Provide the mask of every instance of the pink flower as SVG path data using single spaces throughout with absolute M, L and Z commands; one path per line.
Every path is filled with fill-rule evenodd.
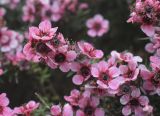
M 7 98 L 5 93 L 1 93 L 0 96 L 0 116 L 12 116 L 13 114 L 12 110 L 8 107 L 9 103 L 9 99 Z
M 92 76 L 97 78 L 98 80 L 97 79 L 97 84 L 101 87 L 105 89 L 111 87 L 111 88 L 115 88 L 115 85 L 117 89 L 119 85 L 120 85 L 121 81 L 115 81 L 118 83 L 114 83 L 114 85 L 112 81 L 117 78 L 118 78 L 118 77 L 120 74 L 120 70 L 116 67 L 115 66 L 109 67 L 110 66 L 106 63 L 108 62 L 102 61 L 98 62 L 100 63 L 95 64 L 95 66 L 92 66 L 91 71 Z
M 122 110 L 123 115 L 127 116 L 131 114 L 132 112 L 135 113 L 136 116 L 143 116 L 143 109 L 147 104 L 148 106 L 149 101 L 148 97 L 144 96 L 141 96 L 140 90 L 138 88 L 134 88 L 136 89 L 132 90 L 131 94 L 127 94 L 123 95 L 120 99 L 121 104 L 125 105 Z
M 51 114 L 54 116 L 60 116 L 62 111 L 61 106 L 59 105 L 52 105 L 52 106 L 50 110 Z
M 24 55 L 25 55 L 27 60 L 35 62 L 39 62 L 41 57 L 40 54 L 36 53 L 36 51 L 33 47 L 31 42 L 29 42 L 24 46 L 23 51 Z
M 65 104 L 63 108 L 62 116 L 73 116 L 73 110 L 71 105 L 67 104 Z
M 78 42 L 78 46 L 82 53 L 83 54 L 89 57 L 89 58 L 98 59 L 102 58 L 104 54 L 103 53 L 101 50 L 97 50 L 90 44 L 86 42 L 82 41 L 80 42 Z
M 87 60 L 80 62 L 81 63 L 75 62 L 71 63 L 71 70 L 78 73 L 75 75 L 74 76 L 72 79 L 73 83 L 77 85 L 79 85 L 83 83 L 83 82 L 88 80 L 90 78 L 91 74 L 91 73 L 90 69 L 91 65 L 89 60 Z
M 160 93 L 159 89 L 160 91 L 160 86 L 159 73 L 160 69 L 156 68 L 157 69 L 153 71 L 149 71 L 146 67 L 141 67 L 141 73 L 140 73 L 143 80 L 144 80 L 143 85 L 144 90 L 145 90 L 151 94 L 151 95 L 158 94 L 160 97 Z
M 35 18 L 35 12 L 36 12 L 35 8 L 33 4 L 29 4 L 29 2 L 27 5 L 23 6 L 23 16 L 22 17 L 23 21 L 24 21 L 27 22 L 25 21 L 34 22 Z
M 138 65 L 133 62 L 132 63 L 130 62 L 131 63 L 127 65 L 129 66 L 125 65 L 120 65 L 119 69 L 120 69 L 122 77 L 123 77 L 125 81 L 135 81 L 137 79 L 139 72 L 139 68 L 136 66 Z
M 50 7 L 51 16 L 51 20 L 55 22 L 59 21 L 62 17 L 65 11 L 65 6 L 60 2 L 62 1 L 53 1 L 53 3 Z
M 105 116 L 105 113 L 103 109 L 102 108 L 98 108 L 99 103 L 99 99 L 97 97 L 93 97 L 89 98 L 87 97 L 85 97 L 79 100 L 79 105 L 80 109 L 76 111 L 76 116 L 91 116 L 89 115 L 94 116 Z
M 87 32 L 90 37 L 94 37 L 98 36 L 99 37 L 103 36 L 107 31 L 108 33 L 109 27 L 109 21 L 104 19 L 102 16 L 103 15 L 98 14 L 96 15 L 92 18 L 87 20 L 86 25 L 89 29 L 88 32 Z
M 18 40 L 16 38 L 17 35 L 16 32 L 9 30 L 6 28 L 4 27 L 0 29 L 0 50 L 3 52 L 8 52 L 12 50 L 17 48 L 18 46 Z
M 153 70 L 157 72 L 159 72 L 160 68 L 160 58 L 156 56 L 151 56 L 150 59 L 151 64 L 150 62 L 150 64 Z
M 37 103 L 34 101 L 29 101 L 27 104 L 20 107 L 16 107 L 14 110 L 15 113 L 18 114 L 23 114 L 27 116 L 30 116 L 32 112 L 38 108 L 39 107 L 39 103 Z
M 53 28 L 51 26 L 51 22 L 50 22 L 46 20 L 44 21 L 43 21 L 39 24 L 39 28 L 35 27 L 30 27 L 29 30 L 29 36 L 31 40 L 34 39 L 38 41 L 43 40 L 41 41 L 46 41 L 50 40 L 54 37 L 55 33 L 56 32 L 58 28 L 57 27 Z
M 70 92 L 70 96 L 64 96 L 64 99 L 72 105 L 75 106 L 79 105 L 78 104 L 78 102 L 81 97 L 80 91 L 79 91 L 75 89 Z
M 71 62 L 72 62 L 76 59 L 77 55 L 75 51 L 74 50 L 70 50 L 68 45 L 63 45 L 65 46 L 62 46 L 56 49 L 55 51 L 51 52 L 50 57 L 52 61 L 49 61 L 48 64 L 49 66 L 54 68 L 59 65 L 60 70 L 64 72 L 68 72 L 70 69 Z

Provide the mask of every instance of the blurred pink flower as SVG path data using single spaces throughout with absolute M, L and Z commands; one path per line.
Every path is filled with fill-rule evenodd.
M 104 34 L 108 32 L 109 28 L 109 21 L 104 19 L 102 16 L 103 15 L 98 14 L 96 15 L 92 18 L 87 20 L 86 25 L 89 29 L 88 32 L 87 32 L 90 37 L 96 37 L 96 36 L 100 37 L 104 35 Z
M 81 94 L 79 90 L 75 89 L 74 89 L 70 92 L 70 96 L 64 96 L 64 99 L 72 105 L 74 106 L 78 106 L 78 102 L 81 97 Z
M 59 105 L 52 105 L 50 111 L 53 116 L 60 116 L 62 111 L 61 106 Z
M 4 27 L 0 29 L 0 48 L 1 52 L 10 52 L 12 50 L 17 48 L 18 46 L 19 41 L 17 39 L 17 33 L 15 31 L 9 30 L 6 28 Z

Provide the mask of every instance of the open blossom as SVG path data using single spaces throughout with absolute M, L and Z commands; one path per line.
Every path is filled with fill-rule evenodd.
M 30 5 L 26 4 L 28 5 L 23 6 L 23 16 L 22 17 L 23 21 L 25 21 L 34 22 L 35 18 L 35 15 L 34 15 L 36 11 L 35 10 L 35 6 L 34 8 L 33 4 L 28 4 Z
M 87 33 L 89 36 L 94 37 L 98 36 L 99 37 L 103 36 L 104 34 L 108 32 L 109 28 L 109 21 L 103 18 L 102 15 L 98 14 L 96 15 L 92 18 L 87 20 L 86 25 L 89 29 Z
M 96 97 L 87 98 L 89 97 L 83 97 L 83 98 L 79 100 L 79 107 L 81 108 L 76 111 L 76 116 L 105 116 L 105 113 L 103 109 L 98 107 L 98 106 L 100 102 L 98 98 Z
M 74 84 L 79 85 L 83 83 L 83 82 L 88 80 L 89 79 L 91 75 L 91 71 L 89 70 L 91 70 L 91 66 L 90 61 L 86 59 L 85 61 L 82 61 L 78 63 L 79 62 L 75 62 L 71 63 L 71 70 L 78 73 L 76 75 L 75 74 L 72 80 Z
M 160 93 L 157 91 L 160 87 L 160 82 L 158 78 L 157 77 L 158 73 L 157 75 L 155 72 L 150 71 L 146 68 L 141 68 L 141 76 L 143 80 L 144 80 L 143 85 L 144 90 L 150 93 L 151 94 L 159 94 L 160 96 Z
M 110 88 L 116 88 L 114 87 L 118 88 L 118 87 L 121 82 L 122 81 L 117 81 L 117 83 L 113 83 L 113 80 L 117 78 L 119 78 L 120 72 L 120 71 L 117 67 L 113 66 L 109 66 L 107 62 L 103 61 L 100 61 L 100 62 L 96 64 L 93 66 L 92 65 L 91 72 L 92 76 L 97 78 L 97 84 L 101 87 L 105 89 Z
M 9 103 L 9 99 L 7 98 L 5 93 L 1 93 L 0 96 L 0 116 L 12 116 L 13 115 L 13 111 L 8 107 Z
M 37 27 L 30 27 L 29 30 L 29 34 L 30 38 L 28 39 L 34 39 L 38 41 L 42 40 L 43 41 L 51 40 L 54 36 L 56 31 L 57 31 L 57 27 L 53 28 L 51 27 L 52 25 L 50 24 L 52 23 L 46 20 L 44 21 L 43 21 L 39 24 L 39 28 Z
M 4 27 L 0 29 L 0 48 L 1 52 L 9 52 L 13 50 L 18 48 L 19 46 L 18 33 L 14 31 L 10 30 L 5 27 Z
M 50 57 L 51 59 L 52 57 L 52 64 L 49 64 L 50 66 L 52 65 L 52 67 L 55 67 L 59 65 L 59 68 L 62 70 L 60 71 L 67 72 L 69 71 L 71 66 L 70 66 L 72 61 L 74 61 L 76 59 L 77 55 L 75 51 L 74 50 L 70 50 L 68 45 L 64 45 L 64 46 L 57 48 L 56 51 L 51 52 Z
M 52 106 L 50 110 L 51 114 L 54 116 L 60 116 L 62 111 L 61 106 L 59 105 L 52 105 Z
M 49 11 L 51 16 L 51 20 L 55 22 L 59 21 L 62 17 L 65 11 L 65 7 L 64 3 L 63 5 L 61 1 L 53 1 L 52 5 L 50 7 L 50 11 Z
M 75 90 L 73 90 L 70 92 L 70 96 L 64 96 L 64 99 L 72 105 L 74 106 L 78 106 L 78 102 L 81 97 L 81 94 L 79 90 L 74 89 Z
M 123 95 L 120 99 L 121 104 L 125 105 L 122 110 L 123 115 L 127 116 L 131 114 L 132 113 L 133 113 L 137 116 L 144 116 L 144 113 L 143 108 L 147 105 L 149 104 L 149 100 L 148 97 L 144 96 L 142 96 L 139 89 L 137 88 L 136 88 L 132 90 L 131 94 L 127 94 Z
M 89 57 L 89 58 L 98 59 L 102 58 L 104 54 L 102 50 L 98 50 L 93 47 L 90 43 L 82 41 L 81 41 L 77 43 L 80 50 L 81 50 L 82 54 L 83 54 Z
M 30 116 L 32 112 L 38 108 L 39 107 L 39 103 L 37 103 L 34 101 L 29 101 L 28 103 L 23 106 L 17 107 L 14 109 L 14 113 L 17 114 L 23 114 L 27 116 Z

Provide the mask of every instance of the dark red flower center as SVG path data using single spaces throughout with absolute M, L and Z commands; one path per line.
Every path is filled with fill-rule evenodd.
M 59 63 L 63 63 L 66 59 L 66 57 L 63 53 L 59 53 L 55 55 L 55 62 Z
M 102 80 L 107 81 L 109 80 L 109 76 L 105 73 L 101 74 L 101 76 Z
M 134 98 L 134 100 L 133 98 L 130 102 L 130 104 L 134 106 L 138 106 L 139 105 L 139 101 L 138 100 Z
M 99 23 L 95 23 L 93 27 L 96 31 L 99 31 L 101 28 L 101 24 Z
M 84 66 L 82 67 L 81 67 L 80 71 L 83 76 L 89 76 L 90 75 L 90 71 L 89 67 L 85 66 Z
M 91 116 L 93 114 L 94 110 L 92 107 L 88 106 L 84 109 L 84 112 L 87 116 Z
M 40 53 L 47 53 L 51 51 L 51 50 L 45 43 L 41 42 L 39 42 L 36 46 L 36 51 Z
M 152 24 L 152 19 L 145 15 L 142 19 L 144 23 L 148 24 Z

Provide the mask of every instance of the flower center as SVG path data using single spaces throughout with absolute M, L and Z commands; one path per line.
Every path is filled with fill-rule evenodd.
M 55 55 L 55 62 L 60 63 L 64 62 L 66 58 L 64 54 L 60 53 L 59 53 Z
M 99 23 L 95 23 L 94 26 L 93 26 L 96 31 L 99 31 L 101 28 L 101 24 Z
M 130 102 L 130 104 L 134 106 L 138 106 L 139 105 L 139 101 L 136 99 L 132 99 Z
M 60 41 L 56 38 L 53 39 L 53 43 L 56 47 L 57 46 L 60 44 Z
M 4 113 L 3 112 L 3 108 L 4 107 L 0 106 L 0 114 Z
M 83 76 L 87 76 L 90 75 L 90 70 L 87 66 L 83 66 L 80 70 L 80 71 Z
M 149 24 L 153 23 L 152 22 L 152 19 L 146 16 L 145 15 L 142 19 L 144 23 Z
M 91 116 L 93 113 L 93 108 L 89 106 L 88 106 L 84 109 L 84 113 L 89 116 Z
M 129 85 L 122 85 L 121 88 L 122 92 L 126 93 L 130 92 L 131 89 Z
M 45 43 L 39 42 L 36 46 L 36 51 L 40 53 L 47 53 L 51 51 L 51 50 Z

